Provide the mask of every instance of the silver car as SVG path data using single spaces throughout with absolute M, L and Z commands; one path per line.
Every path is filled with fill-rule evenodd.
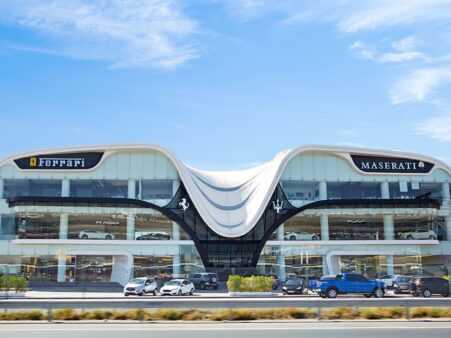
M 155 296 L 157 295 L 157 291 L 158 289 L 156 281 L 152 278 L 142 277 L 140 278 L 135 278 L 125 285 L 124 290 L 124 296 L 135 295 L 142 296 L 147 293 L 151 293 Z

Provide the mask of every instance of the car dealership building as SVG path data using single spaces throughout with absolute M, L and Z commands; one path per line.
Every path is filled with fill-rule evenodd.
M 32 282 L 116 282 L 124 284 L 132 277 L 149 275 L 164 278 L 184 276 L 203 271 L 216 272 L 223 278 L 229 273 L 278 275 L 281 280 L 293 275 L 309 277 L 353 271 L 372 277 L 388 274 L 419 274 L 443 276 L 451 269 L 451 205 L 450 200 L 451 168 L 439 160 L 423 155 L 381 150 L 328 146 L 303 146 L 277 154 L 270 162 L 254 168 L 237 171 L 218 172 L 195 169 L 184 164 L 171 151 L 155 145 L 120 145 L 49 150 L 20 154 L 0 161 L 0 274 L 26 275 Z

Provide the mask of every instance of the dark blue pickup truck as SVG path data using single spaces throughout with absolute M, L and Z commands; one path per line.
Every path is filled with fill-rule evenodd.
M 323 298 L 336 298 L 338 294 L 344 294 L 353 293 L 362 294 L 366 297 L 374 296 L 375 298 L 379 298 L 383 297 L 386 291 L 386 287 L 384 282 L 374 280 L 370 280 L 360 274 L 350 273 L 345 273 L 334 276 L 324 276 L 319 280 L 310 282 L 309 288 L 318 293 Z

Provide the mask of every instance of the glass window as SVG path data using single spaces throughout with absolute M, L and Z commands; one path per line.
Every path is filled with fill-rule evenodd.
M 398 215 L 394 217 L 394 226 L 395 238 L 401 240 L 424 240 L 430 239 L 446 240 L 445 221 L 444 217 L 438 217 L 430 215 Z
M 103 240 L 125 240 L 126 236 L 127 226 L 126 215 L 120 214 L 74 214 L 69 214 L 68 221 L 68 239 Z
M 2 214 L 4 215 L 0 215 L 0 239 L 6 239 L 6 240 L 10 239 L 14 239 L 16 231 L 15 230 L 15 215 L 11 214 Z
M 147 200 L 166 199 L 170 200 L 173 196 L 173 181 L 165 179 L 152 179 L 150 180 L 142 180 L 139 182 L 137 182 L 137 187 L 136 192 L 139 199 Z
M 70 180 L 70 196 L 75 197 L 96 197 L 119 198 L 128 198 L 128 182 L 125 180 Z
M 377 278 L 377 277 L 387 273 L 387 261 L 386 256 L 340 256 L 339 259 L 340 268 L 341 272 L 346 273 L 354 272 L 362 275 L 368 278 Z
M 327 182 L 327 191 L 328 199 L 334 200 L 335 199 L 377 199 L 381 198 L 381 190 L 379 182 Z
M 60 215 L 56 213 L 42 213 L 23 212 L 17 213 L 15 219 L 17 227 L 17 238 L 22 239 L 58 239 L 59 237 Z
M 402 181 L 399 182 L 389 182 L 389 188 L 390 198 L 397 199 L 404 199 L 427 198 L 442 198 L 442 183 L 426 182 L 422 182 L 414 181 L 412 182 Z
M 281 181 L 281 185 L 284 192 L 288 200 L 293 201 L 313 201 L 319 199 L 319 183 L 311 181 L 303 181 L 285 180 Z
M 134 238 L 137 240 L 168 240 L 172 239 L 179 240 L 190 240 L 190 238 L 184 230 L 167 217 L 163 215 L 158 213 L 159 214 L 137 214 L 135 217 L 135 231 Z M 174 224 L 176 232 L 174 235 Z
M 332 240 L 380 240 L 384 239 L 383 215 L 364 215 L 360 216 L 354 215 L 331 215 L 329 218 L 329 238 Z
M 31 281 L 40 282 L 56 282 L 58 273 L 58 256 L 22 256 L 21 259 L 22 270 L 22 274 L 26 277 Z
M 286 221 L 283 226 L 279 229 L 275 231 L 270 240 L 289 240 L 304 241 L 321 240 L 320 232 L 321 234 L 320 225 L 320 216 L 314 216 L 302 214 L 293 217 Z M 283 238 L 279 238 L 281 229 L 283 229 Z
M 4 189 L 3 198 L 10 198 L 20 196 L 40 196 L 61 197 L 61 180 L 32 179 L 4 179 Z

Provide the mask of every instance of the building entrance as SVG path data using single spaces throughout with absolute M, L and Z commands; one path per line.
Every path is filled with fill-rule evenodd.
M 76 269 L 75 278 L 76 282 L 109 282 L 111 278 L 113 260 L 113 256 L 88 256 L 76 255 Z

